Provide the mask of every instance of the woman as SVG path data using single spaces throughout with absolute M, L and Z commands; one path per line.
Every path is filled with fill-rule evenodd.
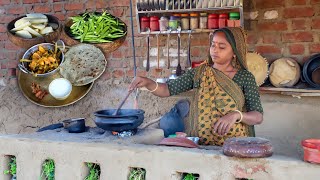
M 204 145 L 217 145 L 221 146 L 226 139 L 232 137 L 241 137 L 255 134 L 249 134 L 250 126 L 260 124 L 263 120 L 263 110 L 261 105 L 260 98 L 254 76 L 247 70 L 246 59 L 246 39 L 244 31 L 240 28 L 222 28 L 214 32 L 210 48 L 210 54 L 208 60 L 200 66 L 194 69 L 188 71 L 177 79 L 169 81 L 167 84 L 157 83 L 145 77 L 138 77 L 134 79 L 129 88 L 131 90 L 137 87 L 145 87 L 156 96 L 162 97 L 166 97 L 178 94 L 195 88 L 197 95 L 197 120 L 194 125 L 197 129 L 198 135 L 200 138 L 200 143 Z

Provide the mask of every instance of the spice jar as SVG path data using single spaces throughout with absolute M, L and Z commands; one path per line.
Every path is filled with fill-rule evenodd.
M 207 25 L 208 21 L 207 13 L 200 13 L 200 19 L 199 28 L 202 29 L 207 29 Z
M 240 13 L 238 12 L 232 12 L 230 13 L 229 14 L 229 20 L 227 20 L 227 26 L 230 27 L 240 27 Z
M 172 16 L 170 16 L 169 24 L 169 28 L 172 30 L 177 30 L 178 26 L 178 17 Z
M 166 31 L 167 30 L 169 21 L 167 17 L 163 16 L 162 16 L 159 21 L 159 25 L 160 31 Z
M 155 16 L 151 16 L 153 17 L 150 17 L 150 30 L 153 31 L 159 31 L 159 17 Z
M 208 29 L 217 29 L 219 26 L 219 15 L 217 14 L 209 14 L 208 19 Z
M 189 30 L 189 26 L 190 28 L 189 23 L 189 14 L 181 14 L 181 21 L 180 19 L 181 23 L 181 29 L 184 30 Z
M 191 13 L 190 16 L 190 29 L 198 29 L 199 27 L 199 14 L 197 13 Z
M 144 17 L 141 17 L 140 24 L 140 31 L 142 32 L 146 32 L 150 27 L 150 18 L 146 16 L 142 16 Z
M 178 23 L 178 26 L 181 26 L 181 14 L 177 13 L 173 14 L 174 18 L 175 16 Z
M 222 28 L 227 26 L 228 14 L 222 13 L 224 14 L 219 14 L 219 28 Z

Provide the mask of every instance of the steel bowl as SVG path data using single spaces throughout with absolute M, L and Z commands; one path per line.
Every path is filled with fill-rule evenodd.
M 23 56 L 22 59 L 30 59 L 30 58 L 34 52 L 38 51 L 40 45 L 43 47 L 48 49 L 54 51 L 55 47 L 55 45 L 50 43 L 42 43 L 33 46 L 26 51 Z M 29 74 L 34 74 L 33 71 L 32 73 L 29 67 L 28 68 L 29 62 L 20 62 L 18 65 L 19 69 L 23 72 Z M 64 59 L 64 54 L 62 51 L 60 57 L 60 62 L 59 66 L 55 69 L 49 72 L 42 74 L 36 74 L 36 76 L 43 77 L 47 76 L 56 72 L 59 68 L 62 63 L 63 63 Z M 58 51 L 61 51 L 59 48 Z

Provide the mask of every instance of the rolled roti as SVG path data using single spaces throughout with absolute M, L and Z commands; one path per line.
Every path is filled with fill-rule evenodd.
M 60 67 L 60 73 L 63 77 L 67 79 L 75 86 L 81 86 L 86 85 L 92 82 L 101 76 L 104 71 L 106 67 L 107 62 L 104 55 L 102 51 L 96 47 L 92 45 L 86 44 L 79 44 L 70 48 L 65 55 L 65 59 L 63 63 Z

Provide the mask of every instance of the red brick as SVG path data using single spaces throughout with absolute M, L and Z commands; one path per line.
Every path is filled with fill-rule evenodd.
M 320 29 L 320 19 L 313 19 L 312 22 L 311 28 L 314 29 Z
M 96 8 L 96 4 L 99 2 L 92 1 L 88 1 L 85 6 L 86 9 L 91 9 L 95 10 Z
M 19 14 L 19 15 L 27 13 L 26 12 L 26 11 L 25 7 L 10 7 L 12 8 L 8 8 L 7 12 L 9 13 L 7 14 Z
M 281 39 L 279 33 L 275 32 L 276 33 L 265 33 L 262 35 L 262 39 L 263 43 L 268 44 L 277 44 Z
M 0 33 L 0 41 L 3 41 L 8 39 L 8 37 L 6 33 Z
M 3 24 L 0 24 L 0 33 L 3 33 L 7 31 L 7 27 Z
M 281 49 L 275 46 L 270 46 L 264 45 L 266 46 L 257 46 L 256 49 L 257 52 L 263 54 L 279 54 L 281 53 Z
M 102 79 L 107 80 L 111 78 L 112 76 L 111 72 L 107 71 L 105 71 L 102 76 Z
M 1 65 L 1 69 L 7 69 L 6 63 L 4 62 L 2 62 Z
M 38 5 L 34 7 L 34 12 L 39 13 L 46 13 L 51 12 L 51 6 Z
M 290 54 L 295 55 L 304 54 L 305 50 L 305 49 L 304 45 L 300 44 L 291 44 L 293 45 L 289 45 L 289 50 Z
M 8 69 L 8 74 L 6 74 L 10 77 L 15 77 L 16 75 L 16 69 L 14 68 L 10 68 L 12 69 Z
M 137 70 L 137 76 L 147 77 L 145 76 L 147 76 L 147 72 L 143 70 Z M 134 70 L 127 70 L 126 75 L 128 77 L 134 77 Z
M 293 8 L 288 8 L 284 9 L 283 16 L 284 14 L 284 18 L 297 18 L 306 17 L 310 17 L 314 16 L 315 13 L 313 8 L 311 7 L 295 7 Z
M 262 22 L 258 24 L 258 30 L 261 31 L 286 31 L 288 29 L 287 24 L 286 22 Z
M 10 22 L 18 16 L 10 15 L 1 15 L 0 17 L 0 21 L 1 23 L 5 23 L 5 24 Z
M 256 2 L 256 7 L 259 8 L 263 9 L 268 8 L 283 7 L 284 7 L 285 3 L 285 1 L 277 0 L 267 0 L 269 1 L 261 0 L 255 0 Z
M 320 53 L 320 44 L 311 44 L 310 43 L 309 48 L 310 53 Z
M 310 4 L 311 2 L 311 6 L 312 5 L 320 3 L 320 0 L 311 0 Z
M 82 3 L 67 3 L 69 4 L 65 4 L 64 8 L 66 8 L 64 9 L 68 11 L 75 10 L 83 10 L 84 8 L 84 4 Z
M 313 34 L 310 32 L 296 32 L 294 33 L 286 33 L 282 34 L 282 41 L 285 42 L 312 42 L 313 40 Z
M 53 2 L 62 2 L 66 0 L 64 0 L 53 0 Z
M 14 4 L 20 4 L 20 0 L 11 0 L 11 3 Z
M 10 50 L 18 50 L 21 48 L 17 46 L 10 42 L 11 43 L 6 43 L 5 45 L 5 49 Z
M 120 6 L 124 6 L 128 7 L 130 4 L 130 0 L 108 0 L 107 3 L 108 3 L 108 7 Z
M 256 33 L 251 33 L 249 34 L 248 32 L 247 39 L 247 43 L 250 44 L 255 44 L 259 41 L 258 40 Z
M 0 3 L 0 5 L 6 5 L 10 4 L 10 0 L 1 0 Z
M 292 0 L 292 5 L 306 5 L 307 1 L 308 0 Z
M 7 73 L 7 71 L 5 70 L 0 70 L 0 77 L 5 77 Z
M 120 51 L 120 47 L 119 49 L 111 53 L 112 54 L 112 58 L 123 58 L 124 57 L 121 50 Z
M 17 60 L 10 60 L 12 61 L 8 61 L 7 64 L 7 68 L 17 68 L 18 62 Z
M 15 51 L 10 51 L 6 52 L 6 53 L 8 61 L 9 60 L 16 60 L 17 54 L 17 52 Z M 21 57 L 23 56 L 19 56 L 19 58 Z
M 61 21 L 64 21 L 66 19 L 66 15 L 63 13 L 57 13 L 53 14 Z
M 107 2 L 109 1 L 103 0 L 96 0 L 95 7 L 98 9 L 106 9 L 104 8 L 108 7 L 107 3 L 108 4 Z M 126 5 L 129 6 L 129 4 Z
M 191 51 L 191 57 L 199 57 L 200 55 L 200 51 L 199 47 L 191 47 L 190 53 Z
M 63 9 L 63 4 L 53 4 L 53 8 L 54 12 L 61 12 Z
M 117 78 L 119 78 L 124 77 L 125 74 L 123 70 L 114 70 L 112 73 L 112 77 Z
M 111 14 L 117 17 L 119 17 L 123 16 L 124 12 L 124 9 L 122 8 L 118 8 L 116 9 L 112 9 L 110 12 Z
M 108 61 L 108 62 L 107 66 L 111 68 L 119 68 L 123 67 L 123 62 L 120 60 L 112 60 Z
M 292 26 L 293 30 L 303 30 L 307 29 L 306 20 L 304 19 L 299 19 L 295 20 L 292 20 Z
M 39 3 L 42 1 L 40 0 L 23 0 L 23 2 L 21 3 L 26 4 Z

